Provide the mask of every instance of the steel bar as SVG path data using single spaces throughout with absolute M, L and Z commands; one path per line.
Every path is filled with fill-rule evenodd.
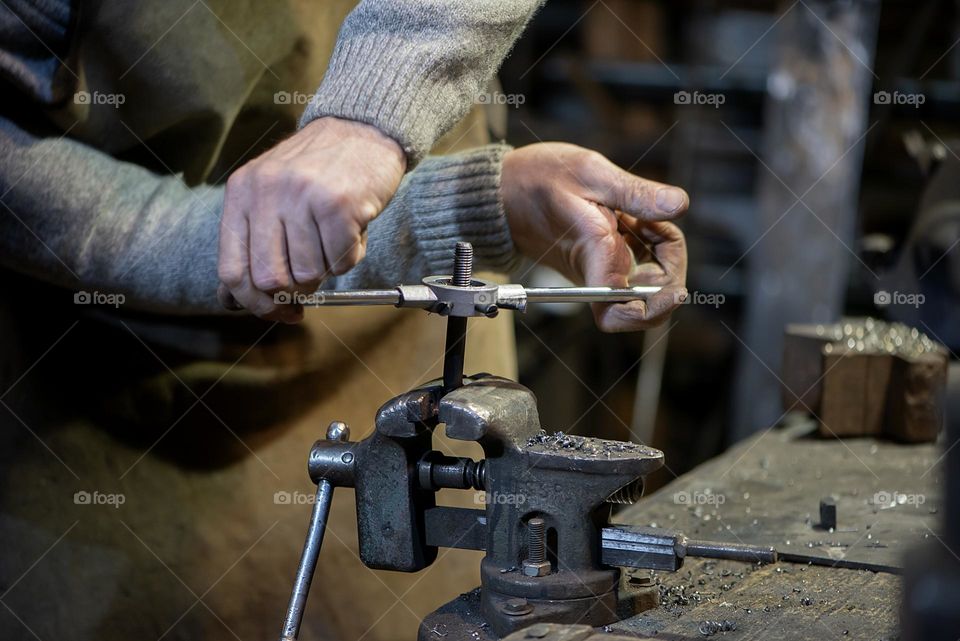
M 635 300 L 643 300 L 660 291 L 661 287 L 651 286 L 637 286 L 628 288 L 594 287 L 566 287 L 524 288 L 527 303 L 581 303 L 604 302 L 627 302 Z M 378 305 L 400 306 L 402 302 L 400 288 L 379 290 L 319 290 L 313 294 L 299 298 L 296 300 L 308 307 Z
M 444 392 L 449 392 L 462 386 L 465 355 L 465 342 L 467 326 L 467 318 L 458 316 L 448 316 L 443 373 Z M 471 285 L 473 265 L 473 249 L 471 243 L 457 242 L 455 248 L 455 259 L 454 270 L 451 284 L 457 287 L 467 288 Z
M 399 305 L 401 299 L 398 288 L 381 290 L 319 290 L 312 295 L 307 296 L 303 304 L 308 307 L 331 306 L 380 305 Z
M 903 573 L 903 569 L 889 564 L 845 559 L 831 559 L 811 554 L 804 554 L 780 552 L 777 556 L 781 562 L 799 563 L 841 569 L 868 570 L 874 572 L 880 572 L 899 575 Z
M 686 544 L 686 555 L 690 557 L 721 559 L 763 564 L 777 563 L 778 558 L 777 550 L 770 546 L 754 545 L 735 543 L 688 540 Z
M 443 367 L 443 384 L 445 392 L 449 392 L 462 386 L 465 357 L 465 340 L 468 318 L 450 316 L 448 319 Z
M 672 571 L 678 570 L 683 565 L 685 540 L 682 534 L 671 530 L 627 525 L 619 525 L 601 529 L 601 558 L 605 564 L 626 567 Z
M 528 303 L 615 302 L 627 302 L 635 300 L 644 300 L 660 291 L 661 287 L 649 286 L 637 286 L 626 288 L 596 287 L 565 287 L 525 288 Z
M 425 511 L 425 528 L 427 545 L 439 547 L 476 550 L 485 551 L 485 546 L 487 527 L 487 518 L 484 510 L 443 506 L 436 506 Z
M 321 480 L 318 484 L 317 494 L 306 539 L 298 568 L 292 593 L 282 630 L 281 641 L 295 641 L 298 637 L 308 594 L 317 563 L 328 519 L 333 493 L 333 485 L 327 480 Z
M 774 547 L 770 546 L 694 540 L 688 540 L 678 532 L 667 529 L 622 525 L 617 525 L 601 529 L 601 552 L 604 563 L 617 566 L 674 571 L 680 568 L 685 557 L 707 558 L 765 564 L 780 562 L 808 564 L 846 569 L 857 569 L 896 574 L 901 574 L 901 569 L 887 564 L 841 559 L 830 559 L 808 554 L 778 552 Z M 427 540 L 431 546 L 483 550 L 487 524 L 484 510 L 437 507 L 427 511 Z

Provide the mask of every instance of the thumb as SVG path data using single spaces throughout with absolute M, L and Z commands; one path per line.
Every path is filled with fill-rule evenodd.
M 608 166 L 604 171 L 594 172 L 595 177 L 588 186 L 592 189 L 594 200 L 612 209 L 619 210 L 645 221 L 662 221 L 676 219 L 685 212 L 689 205 L 689 197 L 685 191 L 678 187 L 638 177 L 605 160 Z

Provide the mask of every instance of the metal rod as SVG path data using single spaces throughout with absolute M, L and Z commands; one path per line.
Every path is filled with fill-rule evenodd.
M 465 359 L 465 339 L 468 319 L 464 317 L 448 317 L 447 327 L 443 373 L 444 391 L 449 392 L 462 386 L 463 374 Z
M 343 306 L 360 305 L 389 305 L 398 306 L 401 300 L 399 289 L 388 289 L 386 290 L 319 290 L 313 294 L 305 297 L 304 305 L 310 307 L 317 307 L 329 305 Z
M 294 641 L 298 638 L 307 598 L 319 555 L 329 514 L 333 492 L 333 486 L 328 480 L 321 480 L 318 484 L 316 498 L 304 547 L 298 567 L 293 589 L 282 630 L 281 641 Z
M 444 391 L 449 392 L 462 386 L 464 364 L 465 358 L 465 343 L 467 324 L 467 318 L 450 316 L 448 320 L 446 337 L 443 373 Z M 455 257 L 452 284 L 459 287 L 468 287 L 472 281 L 473 257 L 473 249 L 471 243 L 457 242 L 455 248 Z
M 842 569 L 868 570 L 874 572 L 881 572 L 899 575 L 903 573 L 903 569 L 895 566 L 887 564 L 847 559 L 835 559 L 808 554 L 782 553 L 779 553 L 779 560 L 785 562 L 798 563 Z
M 721 559 L 763 564 L 776 563 L 778 559 L 777 551 L 772 546 L 754 545 L 736 543 L 688 540 L 686 546 L 686 556 L 691 557 Z
M 645 300 L 652 295 L 657 293 L 663 288 L 652 286 L 638 286 L 627 288 L 595 287 L 565 287 L 525 288 L 528 303 L 598 302 L 627 302 L 635 300 Z
M 527 303 L 572 303 L 609 302 L 627 302 L 635 300 L 643 300 L 660 291 L 661 287 L 649 286 L 638 286 L 627 288 L 591 287 L 561 287 L 525 288 Z M 381 305 L 398 306 L 402 303 L 400 289 L 387 289 L 383 290 L 319 290 L 311 295 L 298 297 L 297 301 L 307 307 Z

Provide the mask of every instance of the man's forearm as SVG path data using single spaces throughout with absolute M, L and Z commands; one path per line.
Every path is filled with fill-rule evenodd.
M 7 119 L 0 118 L 0 261 L 3 266 L 74 291 L 80 290 L 122 293 L 131 307 L 168 313 L 195 313 L 215 310 L 217 227 L 222 200 L 222 188 L 210 187 L 189 188 L 178 176 L 160 176 L 132 163 L 121 162 L 89 146 L 64 138 L 31 136 Z
M 526 24 L 543 0 L 363 0 L 344 22 L 324 81 L 303 115 L 301 125 L 324 116 L 336 116 L 373 125 L 398 142 L 406 153 L 411 167 L 423 157 L 438 139 L 469 111 L 477 97 L 494 75 Z

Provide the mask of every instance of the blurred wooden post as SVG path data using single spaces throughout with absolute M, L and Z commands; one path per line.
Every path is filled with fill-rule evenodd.
M 832 322 L 840 319 L 851 265 L 857 263 L 856 222 L 863 148 L 874 75 L 871 71 L 880 5 L 877 1 L 849 2 L 817 0 L 782 4 L 785 16 L 767 36 L 776 39 L 778 52 L 769 74 L 763 143 L 758 164 L 758 218 L 755 231 L 757 242 L 747 255 L 746 320 L 741 328 L 733 328 L 748 347 L 740 349 L 732 428 L 734 441 L 769 426 L 781 416 L 780 383 L 774 374 L 781 371 L 783 328 L 789 323 Z

